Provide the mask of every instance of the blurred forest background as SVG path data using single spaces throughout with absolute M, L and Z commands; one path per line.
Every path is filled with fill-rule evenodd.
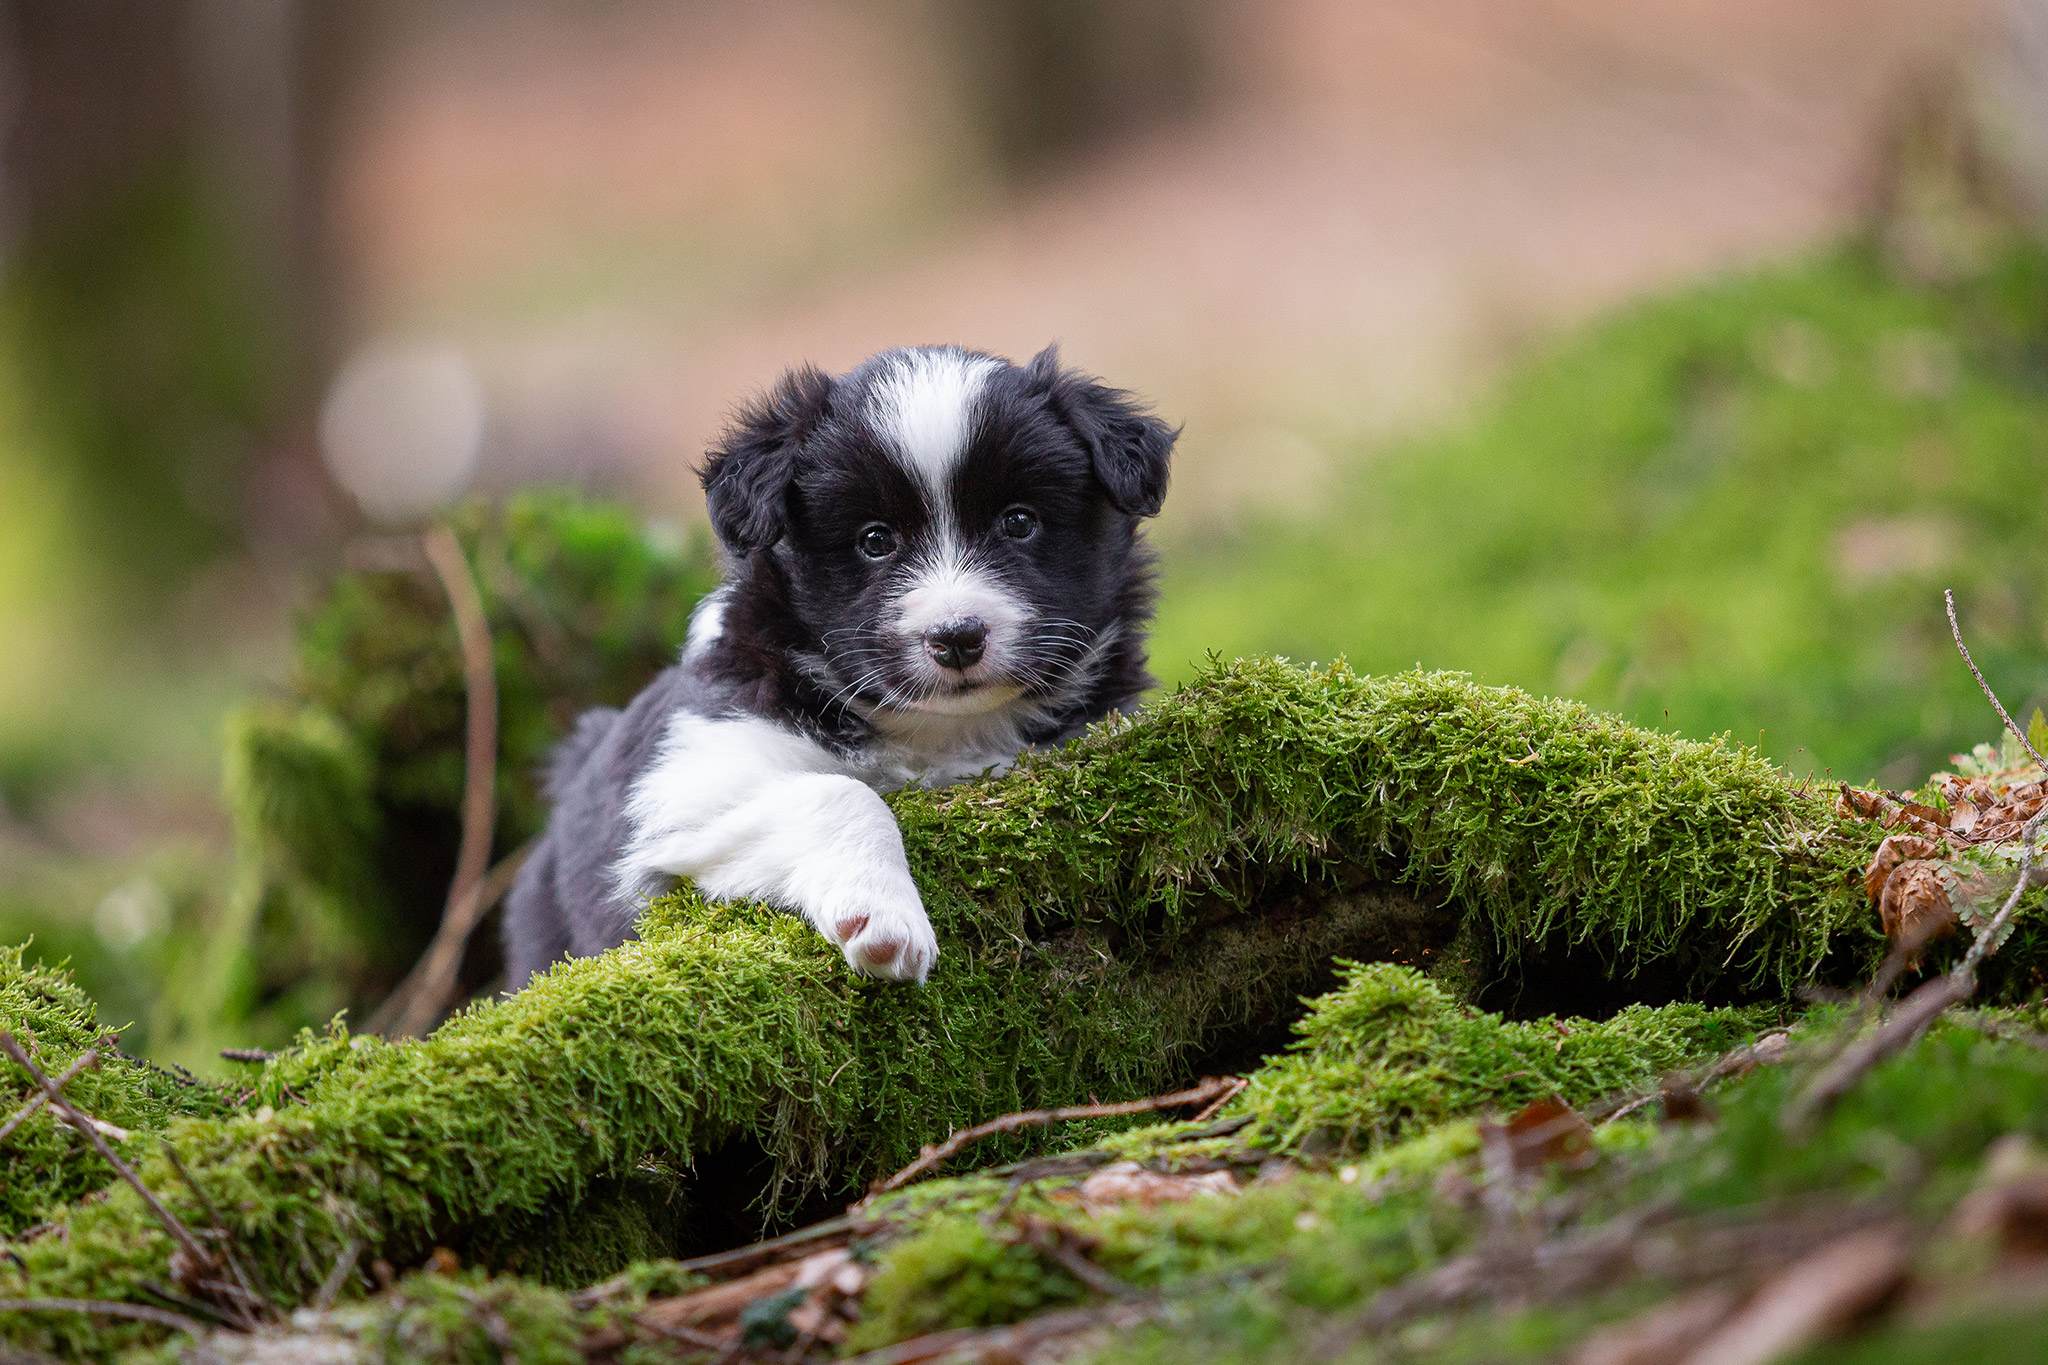
M 1170 684 L 1215 652 L 1461 669 L 1697 736 L 1730 730 L 1792 768 L 1905 787 L 1987 732 L 1980 699 L 1948 648 L 1939 590 L 1955 586 L 1980 657 L 2007 699 L 2048 703 L 2048 266 L 2048 3 L 2028 0 L 890 0 L 8 0 L 0 54 L 0 942 L 72 964 L 135 1049 L 198 1066 L 223 1042 L 274 1042 L 335 1007 L 372 1005 L 431 933 L 452 860 L 461 703 L 453 634 L 430 578 L 340 572 L 390 551 L 321 463 L 321 402 L 352 359 L 428 344 L 474 379 L 482 438 L 461 527 L 479 563 L 508 690 L 500 854 L 538 819 L 524 770 L 576 703 L 624 687 L 666 655 L 710 571 L 693 468 L 729 404 L 801 359 L 838 369 L 883 346 L 947 340 L 1021 357 L 1051 342 L 1186 426 L 1156 539 L 1166 570 L 1154 664 Z M 266 797 L 283 770 L 317 774 L 324 815 Z M 527 497 L 499 517 L 494 502 L 533 484 L 575 486 L 599 505 Z

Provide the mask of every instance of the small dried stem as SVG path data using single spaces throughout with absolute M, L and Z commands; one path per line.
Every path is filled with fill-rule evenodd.
M 937 1168 L 971 1144 L 983 1138 L 1021 1129 L 1092 1118 L 1124 1116 L 1187 1106 L 1205 1106 L 1221 1097 L 1233 1096 L 1242 1084 L 1240 1077 L 1207 1078 L 1191 1089 L 1134 1101 L 1037 1110 L 1007 1114 L 979 1125 L 955 1131 L 942 1143 L 924 1147 L 919 1158 L 875 1187 L 874 1195 L 892 1192 Z
M 2010 716 L 1976 665 L 1962 637 L 1957 616 L 1953 589 L 1944 591 L 1946 610 L 1956 647 L 1979 686 L 2000 717 L 2006 729 L 2015 737 L 2025 750 L 2044 771 L 2048 771 L 2048 758 L 2044 758 Z
M 422 546 L 447 595 L 460 642 L 466 695 L 465 779 L 458 860 L 443 915 L 444 930 L 467 915 L 472 923 L 481 912 L 474 909 L 489 861 L 495 816 L 495 784 L 498 732 L 498 699 L 489 623 L 475 579 L 458 539 L 445 525 L 435 525 L 424 532 Z M 437 964 L 450 953 L 438 932 L 429 955 L 439 948 L 432 983 L 440 987 L 438 994 L 425 982 L 407 996 L 404 1009 L 388 1031 L 395 1036 L 420 1036 L 433 1026 L 445 1004 L 447 989 L 441 978 L 454 975 Z M 459 962 L 459 940 L 452 952 Z
M 173 1311 L 148 1305 L 111 1301 L 64 1298 L 0 1298 L 0 1312 L 35 1312 L 54 1311 L 127 1318 L 151 1322 L 199 1337 L 205 1330 L 204 1326 L 193 1319 Z
M 210 1225 L 218 1232 L 222 1240 L 222 1255 L 246 1299 L 268 1316 L 275 1308 L 264 1296 L 257 1294 L 252 1280 L 234 1253 L 232 1233 L 203 1189 L 184 1164 L 174 1146 L 166 1141 L 163 1148 L 175 1172 L 197 1200 Z
M 66 1098 L 55 1082 L 37 1066 L 10 1032 L 0 1027 L 0 1049 L 27 1071 L 34 1082 L 39 1085 L 54 1106 L 90 1141 L 100 1155 L 138 1194 L 172 1238 L 192 1259 L 196 1267 L 212 1266 L 215 1260 L 190 1231 L 149 1189 L 130 1165 L 118 1156 L 90 1120 Z
M 466 889 L 448 909 L 431 943 L 406 976 L 365 1024 L 365 1031 L 399 1037 L 424 1035 L 444 1014 L 454 990 L 464 950 L 477 925 L 506 894 L 535 841 L 530 840 L 493 867 L 481 881 Z
M 326 1312 L 332 1308 L 366 1246 L 361 1238 L 352 1238 L 338 1257 L 335 1264 L 321 1284 L 310 1306 L 317 1312 Z
M 34 1094 L 0 1126 L 0 1141 L 9 1136 L 24 1122 L 38 1112 L 48 1101 L 48 1095 L 39 1090 Z M 53 1084 L 60 1088 L 73 1079 L 84 1070 L 96 1066 L 98 1061 L 98 1050 L 90 1050 L 79 1057 L 56 1078 Z
M 2048 821 L 2048 805 L 2023 825 L 2019 863 L 2014 886 L 1998 912 L 1976 935 L 1964 958 L 1953 970 L 1918 987 L 1880 1027 L 1865 1036 L 1855 1032 L 1878 991 L 1876 983 L 1865 993 L 1850 1033 L 1851 1039 L 1785 1111 L 1782 1124 L 1790 1132 L 1807 1128 L 1878 1063 L 1909 1048 L 1946 1010 L 1969 999 L 1976 991 L 1978 970 L 1985 959 L 1995 953 L 2022 897 L 2032 882 L 2037 840 L 2044 821 Z M 1960 631 L 1952 589 L 1944 593 L 1947 614 L 1957 650 L 2007 729 L 2046 772 L 2048 763 L 2014 722 L 1972 659 Z

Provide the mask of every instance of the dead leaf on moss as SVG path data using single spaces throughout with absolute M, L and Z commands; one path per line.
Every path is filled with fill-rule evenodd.
M 1947 830 L 1947 821 L 1943 812 L 1936 807 L 1917 803 L 1910 803 L 1899 807 L 1894 820 L 1887 823 L 1907 828 L 1931 837 L 1937 837 Z
M 1889 835 L 1881 842 L 1864 875 L 1865 890 L 1873 902 L 1881 901 L 1886 882 L 1897 867 L 1906 860 L 1935 858 L 1944 852 L 1944 846 L 1935 840 L 1916 835 Z
M 1202 1195 L 1236 1194 L 1237 1186 L 1229 1171 L 1219 1170 L 1198 1174 L 1177 1174 L 1151 1171 L 1135 1162 L 1120 1162 L 1104 1168 L 1088 1177 L 1077 1189 L 1076 1196 L 1091 1215 L 1126 1204 L 1149 1207 L 1168 1202 L 1180 1202 Z
M 1516 1173 L 1530 1173 L 1554 1164 L 1573 1170 L 1587 1170 L 1597 1158 L 1591 1127 L 1574 1109 L 1556 1099 L 1535 1100 L 1502 1125 L 1482 1125 L 1482 1140 L 1489 1138 L 1488 1128 L 1506 1142 Z
M 1890 941 L 1910 957 L 1915 957 L 1930 944 L 1955 932 L 1959 919 L 1952 904 L 1948 878 L 1944 878 L 1945 864 L 1930 859 L 1915 859 L 1900 863 L 1885 881 L 1879 903 L 1880 924 Z

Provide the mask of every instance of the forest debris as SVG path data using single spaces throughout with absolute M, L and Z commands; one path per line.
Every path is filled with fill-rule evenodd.
M 0 1140 L 3 1140 L 24 1122 L 38 1112 L 48 1101 L 48 1093 L 38 1089 L 4 1123 L 0 1123 Z M 84 1070 L 98 1065 L 98 1053 L 96 1049 L 87 1051 L 73 1061 L 51 1084 L 60 1089 Z
M 149 1322 L 199 1337 L 204 1333 L 204 1327 L 193 1319 L 172 1311 L 147 1305 L 122 1302 L 53 1297 L 49 1298 L 0 1298 L 0 1312 L 69 1312 L 101 1316 L 120 1317 Z
M 1735 1292 L 1726 1286 L 1711 1286 L 1656 1305 L 1623 1322 L 1594 1332 L 1569 1358 L 1572 1365 L 1664 1365 L 1682 1359 L 1687 1348 L 1718 1326 L 1730 1315 L 1739 1300 Z
M 751 1340 L 796 1346 L 791 1358 L 799 1358 L 819 1341 L 835 1347 L 845 1339 L 849 1306 L 865 1287 L 869 1273 L 844 1246 L 824 1249 L 799 1261 L 787 1261 L 736 1279 L 673 1297 L 651 1300 L 633 1319 L 640 1327 L 698 1346 L 730 1351 Z
M 1502 1125 L 1480 1124 L 1482 1143 L 1504 1140 L 1511 1169 L 1518 1174 L 1530 1174 L 1554 1164 L 1573 1170 L 1587 1170 L 1597 1158 L 1590 1125 L 1574 1109 L 1555 1097 L 1532 1102 Z
M 215 1268 L 216 1258 L 201 1245 L 190 1231 L 157 1197 L 130 1166 L 114 1152 L 101 1130 L 68 1099 L 59 1085 L 37 1066 L 10 1031 L 0 1027 L 0 1047 L 46 1095 L 50 1104 L 87 1138 L 104 1161 L 133 1188 L 176 1244 L 183 1259 L 184 1280 L 194 1284 Z M 246 1309 L 234 1303 L 235 1317 L 245 1323 L 249 1321 Z
M 1058 1265 L 1091 1290 L 1113 1299 L 1128 1300 L 1140 1297 L 1139 1290 L 1094 1263 L 1088 1255 L 1100 1242 L 1057 1220 L 1026 1216 L 1019 1224 L 1022 1241 Z
M 1684 1359 L 1686 1365 L 1763 1365 L 1839 1331 L 1886 1303 L 1904 1286 L 1910 1269 L 1910 1248 L 1897 1227 L 1882 1226 L 1847 1234 L 1795 1264 L 1765 1286 L 1745 1308 Z
M 1087 1177 L 1073 1193 L 1091 1217 L 1127 1203 L 1149 1208 L 1168 1202 L 1181 1202 L 1195 1197 L 1238 1193 L 1237 1183 L 1226 1169 L 1196 1174 L 1163 1173 L 1147 1169 L 1135 1161 L 1117 1162 Z
M 1806 1090 L 1787 1104 L 1780 1122 L 1789 1133 L 1803 1130 L 1852 1088 L 1879 1062 L 1902 1051 L 1916 1041 L 1944 1010 L 1966 998 L 1975 990 L 1974 973 L 1966 975 L 1960 968 L 1923 983 L 1913 991 L 1881 1026 L 1857 1038 L 1817 1075 Z
M 976 1141 L 983 1138 L 1024 1128 L 1092 1118 L 1124 1116 L 1190 1106 L 1205 1109 L 1217 1099 L 1234 1096 L 1245 1084 L 1240 1077 L 1206 1078 L 1190 1089 L 1128 1102 L 1065 1107 L 1013 1113 L 953 1133 L 942 1143 L 924 1145 L 917 1160 L 875 1186 L 872 1194 L 889 1193 L 932 1171 Z
M 1034 1358 L 1034 1352 L 1050 1343 L 1111 1329 L 1136 1327 L 1153 1317 L 1161 1308 L 1159 1301 L 1149 1299 L 1045 1314 L 1002 1327 L 950 1329 L 883 1347 L 846 1359 L 840 1365 L 933 1365 L 937 1362 L 1016 1362 Z
M 1935 859 L 1946 851 L 1946 845 L 1939 841 L 1915 835 L 1888 835 L 1881 842 L 1864 874 L 1864 884 L 1871 902 L 1880 902 L 1891 873 L 1905 861 Z
M 792 1288 L 805 1262 L 788 1262 L 762 1269 L 744 1277 L 681 1295 L 652 1302 L 637 1316 L 651 1326 L 701 1329 L 735 1325 L 741 1311 L 757 1301 Z
M 1959 922 L 1944 874 L 1945 864 L 1929 859 L 1914 859 L 1899 863 L 1885 880 L 1879 902 L 1880 924 L 1887 936 L 1909 961 L 1917 957 L 1928 945 L 1954 933 Z
M 423 1036 L 439 1020 L 454 989 L 463 946 L 481 916 L 496 815 L 496 767 L 499 744 L 498 695 L 495 658 L 489 620 L 468 557 L 454 531 L 438 523 L 424 531 L 421 544 L 446 593 L 458 634 L 465 691 L 464 780 L 457 864 L 447 895 L 441 924 L 427 950 L 394 997 L 400 1004 L 380 1006 L 378 1013 L 392 1037 Z M 503 876 L 500 896 L 512 878 Z
M 1985 1157 L 1982 1183 L 1957 1205 L 1948 1227 L 1958 1237 L 1990 1239 L 2007 1260 L 2035 1264 L 2048 1259 L 2048 1162 L 2026 1136 L 2014 1132 L 1994 1142 Z

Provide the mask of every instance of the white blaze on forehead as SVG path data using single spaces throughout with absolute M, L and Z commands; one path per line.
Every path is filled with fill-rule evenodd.
M 898 357 L 889 373 L 878 381 L 873 392 L 873 419 L 896 459 L 923 485 L 935 508 L 941 506 L 950 477 L 964 455 L 972 427 L 972 405 L 986 377 L 996 364 L 990 359 L 944 350 L 913 350 Z
M 988 628 L 990 653 L 992 657 L 1013 643 L 1014 633 L 1029 617 L 1027 608 L 999 579 L 980 568 L 944 553 L 919 566 L 899 601 L 898 630 L 911 637 L 968 618 L 980 619 Z

